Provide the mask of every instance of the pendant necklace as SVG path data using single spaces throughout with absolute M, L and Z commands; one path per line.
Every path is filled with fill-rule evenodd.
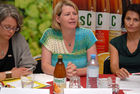
M 71 46 L 72 42 L 73 41 L 69 42 L 66 40 L 65 40 L 67 43 L 70 48 Z

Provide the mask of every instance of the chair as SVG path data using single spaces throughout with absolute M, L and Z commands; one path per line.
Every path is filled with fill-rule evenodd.
M 110 68 L 110 53 L 109 52 L 106 52 L 98 54 L 98 58 L 99 68 L 99 74 L 112 74 Z
M 36 69 L 32 72 L 35 73 L 43 73 L 42 69 L 41 68 L 41 56 L 37 56 L 33 58 L 37 61 Z
M 110 67 L 110 56 L 107 58 L 106 59 L 104 62 L 104 67 L 103 74 L 112 74 Z
M 103 74 L 104 72 L 104 65 L 105 61 L 110 55 L 110 53 L 109 52 L 106 52 L 98 54 L 98 58 L 99 68 L 99 74 Z

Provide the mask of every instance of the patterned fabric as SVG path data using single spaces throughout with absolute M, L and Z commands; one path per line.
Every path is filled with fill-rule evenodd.
M 87 51 L 97 40 L 93 33 L 90 29 L 80 28 L 76 28 L 75 38 L 75 42 L 74 47 L 72 53 L 69 53 L 65 45 L 61 31 L 52 29 L 53 28 L 49 28 L 43 35 L 40 41 L 42 45 L 43 44 L 52 54 L 52 63 L 50 63 L 54 66 L 55 66 L 57 61 L 57 57 L 59 54 L 63 55 L 63 61 L 65 65 L 66 68 L 69 61 L 70 62 L 71 62 L 77 66 L 77 68 L 82 68 L 87 66 Z

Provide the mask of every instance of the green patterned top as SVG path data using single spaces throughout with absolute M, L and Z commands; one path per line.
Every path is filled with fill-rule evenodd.
M 41 44 L 43 44 L 52 54 L 52 63 L 51 61 L 52 66 L 55 66 L 57 61 L 57 57 L 60 53 L 63 57 L 63 61 L 65 65 L 66 68 L 69 61 L 70 62 L 71 62 L 77 66 L 77 68 L 82 68 L 87 66 L 87 51 L 97 40 L 92 31 L 93 30 L 82 28 L 76 28 L 75 38 L 75 42 L 74 47 L 72 53 L 69 53 L 64 43 L 63 37 L 61 31 L 50 28 L 48 29 L 47 29 L 40 40 Z

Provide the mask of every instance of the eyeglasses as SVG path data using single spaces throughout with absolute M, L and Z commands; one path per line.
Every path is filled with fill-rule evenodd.
M 12 30 L 15 31 L 19 31 L 19 28 L 13 28 L 15 27 L 11 28 L 12 27 L 8 25 L 4 25 L 0 24 L 0 25 L 4 30 L 8 31 Z

